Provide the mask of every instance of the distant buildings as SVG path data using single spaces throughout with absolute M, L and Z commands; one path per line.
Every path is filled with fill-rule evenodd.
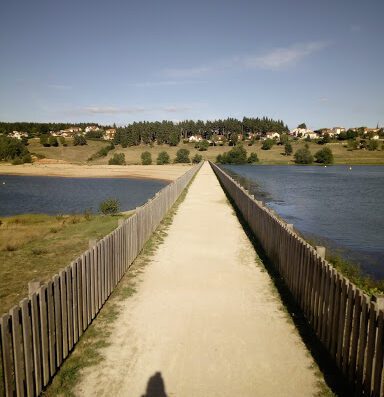
M 104 133 L 103 138 L 106 140 L 113 140 L 115 136 L 116 132 L 116 129 L 114 128 L 110 129 L 106 129 Z
M 28 134 L 27 132 L 13 131 L 12 133 L 8 134 L 9 137 L 19 139 L 17 140 L 22 140 L 24 138 L 28 138 Z

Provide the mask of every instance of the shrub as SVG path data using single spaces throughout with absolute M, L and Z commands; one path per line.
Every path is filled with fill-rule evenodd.
M 295 163 L 300 164 L 311 164 L 313 161 L 313 157 L 311 153 L 308 148 L 304 147 L 306 148 L 299 149 L 296 151 L 294 155 Z
M 56 136 L 50 136 L 48 141 L 50 146 L 58 147 L 58 141 Z
M 293 150 L 292 146 L 290 142 L 286 142 L 284 146 L 284 152 L 286 156 L 291 155 L 293 151 Z
M 264 141 L 263 142 L 261 149 L 264 150 L 270 150 L 273 146 L 275 143 L 276 142 L 272 139 L 269 138 Z
M 356 140 L 352 139 L 350 139 L 349 141 L 348 139 L 347 146 L 347 150 L 350 151 L 358 149 L 358 142 Z
M 49 138 L 47 134 L 42 134 L 40 137 L 40 144 L 45 147 L 49 147 L 50 145 L 48 141 Z
M 378 150 L 379 144 L 377 140 L 370 140 L 367 145 L 368 150 L 371 151 Z
M 30 153 L 26 153 L 23 157 L 22 159 L 23 163 L 32 163 L 32 157 Z
M 23 158 L 17 157 L 13 159 L 12 164 L 15 165 L 20 165 L 24 163 L 22 159 Z
M 126 164 L 125 159 L 125 154 L 123 153 L 115 153 L 111 159 L 110 157 L 108 164 L 111 165 L 124 165 Z
M 210 143 L 206 140 L 202 140 L 204 141 L 197 142 L 194 147 L 200 151 L 204 151 L 208 150 L 209 144 Z
M 247 162 L 247 154 L 245 148 L 240 144 L 239 144 L 227 152 L 223 153 L 222 155 L 218 155 L 216 159 L 217 162 L 223 164 L 246 164 Z
M 202 155 L 201 155 L 197 153 L 196 153 L 194 157 L 192 159 L 192 163 L 196 164 L 201 162 L 203 158 L 202 159 Z
M 180 134 L 177 132 L 171 132 L 168 140 L 168 144 L 171 146 L 177 146 L 180 141 Z
M 170 157 L 167 152 L 163 151 L 159 153 L 157 159 L 157 163 L 158 165 L 169 164 L 170 162 Z
M 114 215 L 118 213 L 119 211 L 120 206 L 120 202 L 116 199 L 112 198 L 110 198 L 100 203 L 99 210 L 102 214 L 107 215 Z
M 75 146 L 79 146 L 86 145 L 87 143 L 86 138 L 82 135 L 78 134 L 73 137 L 73 145 Z
M 185 149 L 179 149 L 176 153 L 176 157 L 174 161 L 176 163 L 190 163 L 189 152 L 190 154 L 189 150 Z
M 259 162 L 259 160 L 257 154 L 255 152 L 251 152 L 253 153 L 250 153 L 249 158 L 248 156 L 247 162 L 251 164 Z
M 333 154 L 330 148 L 328 147 L 324 147 L 324 148 L 316 152 L 314 157 L 317 163 L 326 164 L 332 164 L 334 161 Z
M 147 151 L 146 151 L 142 153 L 141 156 L 142 165 L 150 165 L 152 164 L 152 160 L 151 153 Z

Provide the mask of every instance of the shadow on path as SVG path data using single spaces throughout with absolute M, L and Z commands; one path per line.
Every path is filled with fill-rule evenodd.
M 162 377 L 161 372 L 156 372 L 154 375 L 149 378 L 145 394 L 140 397 L 167 397 L 167 394 L 166 394 L 164 381 Z

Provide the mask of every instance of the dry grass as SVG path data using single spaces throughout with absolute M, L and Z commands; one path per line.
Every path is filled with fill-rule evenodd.
M 125 153 L 126 164 L 141 164 L 141 153 L 147 151 L 151 152 L 153 164 L 156 164 L 157 155 L 162 151 L 166 151 L 170 156 L 172 162 L 176 156 L 176 152 L 181 148 L 189 149 L 191 158 L 197 153 L 201 154 L 205 160 L 215 161 L 218 154 L 222 154 L 232 148 L 228 146 L 221 146 L 211 147 L 206 151 L 198 152 L 193 143 L 181 143 L 176 147 L 171 147 L 168 145 L 153 145 L 153 147 L 146 145 L 142 145 L 124 148 L 119 145 L 105 157 L 99 158 L 88 164 L 108 164 L 108 160 L 116 153 Z M 108 143 L 96 141 L 88 141 L 88 145 L 80 147 L 75 147 L 71 145 L 66 147 L 50 148 L 45 148 L 40 145 L 37 140 L 32 140 L 29 147 L 30 151 L 43 154 L 48 158 L 75 163 L 84 163 L 90 156 Z M 360 150 L 348 151 L 343 142 L 327 144 L 331 148 L 334 154 L 335 160 L 335 164 L 384 164 L 384 150 L 374 151 Z M 273 146 L 271 150 L 261 150 L 261 142 L 256 142 L 253 146 L 245 146 L 247 153 L 256 152 L 259 158 L 261 164 L 282 164 L 280 165 L 294 164 L 294 160 L 293 155 L 289 156 L 284 156 L 284 147 L 280 145 Z M 293 152 L 305 145 L 305 141 L 292 141 Z M 312 142 L 308 144 L 313 154 L 324 146 L 322 146 Z
M 31 153 L 35 153 L 43 155 L 47 158 L 57 160 L 63 160 L 67 162 L 74 163 L 85 163 L 91 155 L 101 149 L 102 147 L 107 146 L 108 143 L 99 141 L 94 141 L 88 140 L 87 145 L 81 146 L 73 146 L 72 139 L 68 138 L 66 140 L 68 146 L 65 147 L 61 145 L 57 147 L 44 147 L 39 143 L 39 139 L 35 138 L 29 140 L 29 144 L 28 149 Z
M 23 215 L 6 218 L 1 218 L 0 233 L 0 314 L 6 311 L 13 305 L 17 303 L 27 295 L 28 290 L 27 286 L 29 281 L 33 280 L 46 281 L 67 265 L 81 253 L 88 248 L 88 240 L 102 237 L 117 227 L 118 217 L 93 215 L 93 216 L 86 215 L 57 216 L 41 215 Z

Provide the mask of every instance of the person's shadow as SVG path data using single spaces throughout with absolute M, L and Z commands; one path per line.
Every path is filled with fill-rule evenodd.
M 146 393 L 140 397 L 167 397 L 167 394 L 166 394 L 164 381 L 162 377 L 161 372 L 157 372 L 152 376 L 150 377 L 147 384 Z

